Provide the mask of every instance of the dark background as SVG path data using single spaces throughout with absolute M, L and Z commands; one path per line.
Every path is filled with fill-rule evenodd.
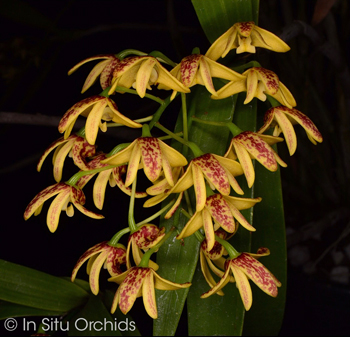
M 98 242 L 108 239 L 115 230 L 107 227 L 103 221 L 92 220 L 76 212 L 72 219 L 62 214 L 59 226 L 54 236 L 47 230 L 45 215 L 49 202 L 40 216 L 23 221 L 24 209 L 37 192 L 54 183 L 50 155 L 46 160 L 40 173 L 36 173 L 36 163 L 49 144 L 61 136 L 57 130 L 58 121 L 66 110 L 79 100 L 99 92 L 98 84 L 79 97 L 84 80 L 95 63 L 85 65 L 68 78 L 67 71 L 82 59 L 99 54 L 114 53 L 131 47 L 146 52 L 159 49 L 176 62 L 191 53 L 193 47 L 198 46 L 204 54 L 209 44 L 202 30 L 190 1 L 181 0 L 173 1 L 137 0 L 121 1 L 4 1 L 0 0 L 0 69 L 1 215 L 0 240 L 1 258 L 59 276 L 69 276 L 77 259 L 85 250 Z M 285 318 L 280 335 L 348 335 L 350 331 L 350 302 L 349 279 L 350 252 L 349 179 L 350 174 L 349 109 L 350 82 L 349 69 L 349 34 L 350 30 L 349 3 L 345 1 L 321 1 L 263 0 L 260 5 L 260 26 L 284 38 L 293 49 L 287 54 L 275 54 L 262 50 L 252 57 L 257 59 L 267 68 L 275 71 L 297 99 L 299 109 L 311 118 L 323 134 L 324 142 L 316 147 L 310 143 L 301 128 L 297 126 L 298 148 L 295 155 L 290 158 L 283 143 L 279 148 L 280 155 L 288 164 L 288 168 L 282 170 L 282 176 L 288 246 L 288 286 Z M 108 188 L 103 214 L 116 217 L 115 229 L 119 228 L 127 213 L 127 199 L 119 198 L 123 192 Z M 118 105 L 120 110 L 133 119 L 152 113 L 156 105 L 140 99 L 123 97 Z M 109 151 L 118 143 L 132 140 L 137 131 L 130 134 L 123 128 L 118 128 L 110 135 L 98 139 L 102 150 Z M 42 125 L 25 124 L 30 114 L 41 115 Z M 67 160 L 63 180 L 68 179 L 74 170 Z M 171 125 L 176 118 L 178 107 L 175 103 L 173 118 L 167 118 L 164 124 Z M 151 214 L 152 210 L 143 210 L 142 219 Z M 85 193 L 90 200 L 91 190 L 88 184 Z M 95 210 L 89 199 L 85 207 Z

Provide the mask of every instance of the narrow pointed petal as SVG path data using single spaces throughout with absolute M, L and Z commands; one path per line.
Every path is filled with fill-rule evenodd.
M 203 226 L 203 224 L 202 213 L 197 211 L 189 220 L 184 227 L 181 232 L 177 237 L 177 239 L 181 239 L 187 237 L 191 235 Z
M 272 275 L 270 271 L 262 264 L 257 260 L 245 253 L 242 253 L 239 257 L 235 259 L 231 262 L 235 267 L 240 269 L 244 273 L 262 290 L 269 295 L 276 298 L 278 292 L 276 284 Z
M 79 203 L 78 203 L 73 200 L 73 203 L 76 208 L 82 213 L 87 216 L 96 219 L 103 219 L 104 217 L 103 215 L 99 214 L 96 213 L 88 210 L 83 206 Z
M 127 170 L 127 166 L 125 165 L 121 166 L 120 166 L 113 169 L 113 179 L 117 186 L 125 193 L 130 196 L 131 196 L 131 189 L 130 187 L 126 187 L 124 182 L 122 178 L 122 176 Z M 135 193 L 135 197 L 138 198 L 143 198 L 148 196 L 149 195 L 145 192 L 136 191 Z
M 128 274 L 131 268 L 127 268 L 129 269 L 127 270 L 121 274 L 111 277 L 107 280 L 110 282 L 114 282 L 118 284 L 120 284 L 124 281 Z
M 94 246 L 88 249 L 79 259 L 73 269 L 71 277 L 71 281 L 74 282 L 75 279 L 78 271 L 80 268 L 85 262 L 86 261 L 94 255 L 99 253 L 100 252 L 105 248 L 107 241 L 104 241 L 104 242 L 97 244 Z
M 162 161 L 161 150 L 157 138 L 151 137 L 142 137 L 138 139 L 138 144 L 140 148 L 141 152 L 141 157 L 144 169 L 145 174 L 149 180 L 153 182 L 159 178 L 161 172 L 162 166 Z
M 100 54 L 102 55 L 98 55 L 91 57 L 87 58 L 81 61 L 73 67 L 68 71 L 68 75 L 70 75 L 78 69 L 79 67 L 88 62 L 100 59 L 108 59 L 113 55 L 109 54 Z
M 215 88 L 212 81 L 212 77 L 213 75 L 211 73 L 209 64 L 206 61 L 204 56 L 202 56 L 200 60 L 200 62 L 199 73 L 203 81 L 204 86 L 205 86 L 210 93 L 215 96 L 217 95 Z
M 177 193 L 182 192 L 186 190 L 191 187 L 194 183 L 193 177 L 192 174 L 192 168 L 193 164 L 191 161 L 190 163 L 186 170 L 184 174 L 178 181 L 175 185 L 173 189 L 170 191 L 173 193 Z
M 216 223 L 218 223 L 226 232 L 233 233 L 235 230 L 235 222 L 233 217 L 229 206 L 225 200 L 224 197 L 219 194 L 215 194 L 207 198 L 206 203 L 206 207 L 210 213 Z M 207 248 L 209 251 L 213 248 Z
M 141 157 L 141 149 L 140 149 L 138 141 L 136 140 L 135 146 L 133 148 L 129 159 L 127 160 L 129 161 L 128 168 L 126 176 L 125 185 L 127 187 L 132 184 L 136 177 L 138 170 Z
M 172 167 L 180 167 L 184 166 L 188 164 L 187 159 L 179 152 L 173 148 L 162 141 L 158 139 L 158 142 L 162 152 L 164 153 Z
M 253 45 L 257 47 L 261 47 L 278 52 L 286 52 L 290 50 L 290 47 L 282 40 L 278 37 L 272 33 L 268 31 L 257 26 L 255 26 L 251 34 L 252 42 Z
M 192 164 L 192 173 L 196 198 L 196 210 L 199 211 L 203 209 L 205 204 L 206 198 L 206 190 L 204 177 L 202 171 L 199 169 L 195 163 L 193 166 Z
M 141 128 L 142 126 L 142 124 L 135 122 L 132 120 L 128 118 L 119 112 L 117 106 L 114 101 L 108 98 L 107 101 L 107 103 L 110 109 L 112 110 L 113 114 L 113 119 L 112 117 L 113 122 L 117 123 L 133 128 Z
M 100 78 L 100 84 L 103 90 L 104 90 L 110 86 L 111 85 L 111 81 L 113 77 L 113 73 L 117 65 L 120 61 L 120 60 L 113 55 L 114 56 L 110 58 L 110 61 L 105 67 L 101 73 Z
M 90 97 L 83 100 L 73 105 L 64 115 L 59 123 L 58 129 L 60 133 L 63 133 L 80 114 L 85 110 L 93 105 L 97 102 L 102 99 L 103 101 L 104 97 L 97 95 Z
M 225 168 L 226 174 L 228 178 L 229 183 L 230 185 L 237 194 L 242 195 L 244 194 L 244 191 L 242 190 L 234 176 Z
M 258 75 L 256 71 L 252 70 L 248 70 L 247 75 L 247 85 L 246 83 L 247 90 L 247 94 L 244 103 L 245 104 L 249 103 L 256 95 L 257 90 L 258 86 Z
M 44 161 L 51 151 L 56 148 L 63 144 L 71 139 L 71 138 L 66 139 L 65 140 L 63 136 L 52 143 L 50 145 L 45 151 L 43 155 L 41 156 L 37 165 L 37 171 L 40 172 L 42 165 Z M 77 136 L 73 135 L 72 138 L 74 138 Z
M 249 223 L 245 218 L 234 205 L 228 198 L 228 204 L 232 213 L 232 214 L 237 221 L 245 228 L 250 231 L 256 231 L 256 229 L 251 225 Z
M 276 121 L 281 129 L 285 138 L 288 149 L 291 156 L 295 153 L 297 146 L 297 138 L 292 124 L 288 118 L 285 114 L 277 110 L 276 109 L 274 114 Z
M 167 194 L 163 193 L 165 194 L 160 194 L 148 199 L 143 205 L 143 207 L 148 208 L 154 206 L 158 204 L 164 200 L 168 197 L 168 194 Z
M 67 190 L 63 192 L 62 192 L 56 196 L 56 197 L 51 204 L 48 211 L 47 216 L 47 225 L 51 233 L 54 233 L 56 230 L 58 225 L 59 219 L 62 209 L 62 208 L 67 202 L 67 201 L 70 197 L 70 192 L 71 191 Z
M 69 189 L 69 186 L 63 183 L 57 183 L 59 184 L 52 185 L 46 188 L 35 196 L 32 200 L 28 205 L 24 213 L 24 219 L 27 220 L 36 210 L 39 207 L 47 200 L 57 194 Z
M 189 93 L 190 89 L 186 87 L 186 86 L 173 76 L 158 62 L 156 66 L 157 72 L 158 72 L 158 76 L 157 83 L 162 84 L 169 88 L 174 90 L 176 92 Z
M 216 78 L 220 78 L 225 79 L 230 81 L 234 81 L 245 80 L 246 77 L 240 74 L 221 64 L 213 61 L 211 59 L 205 58 L 205 60 L 210 67 L 210 69 L 211 77 Z
M 165 219 L 170 219 L 175 213 L 177 209 L 180 205 L 183 197 L 183 192 L 181 192 L 178 196 L 178 197 L 173 205 L 169 210 L 164 216 Z
M 218 283 L 211 289 L 207 292 L 201 295 L 201 298 L 206 298 L 216 293 L 220 290 L 229 282 L 230 278 L 229 279 L 230 268 L 226 268 L 228 269 L 225 272 L 225 273 Z
M 169 162 L 166 157 L 162 152 L 161 154 L 161 165 L 163 169 L 163 172 L 168 183 L 171 187 L 173 187 L 175 183 L 174 178 L 172 173 L 172 169 Z
M 213 288 L 216 284 L 216 282 L 211 274 L 207 264 L 206 261 L 207 261 L 205 256 L 203 252 L 201 250 L 200 252 L 200 264 L 203 276 L 210 287 Z M 220 290 L 216 292 L 218 295 L 222 296 L 225 294 Z
M 133 142 L 127 147 L 121 151 L 104 160 L 101 161 L 101 163 L 111 165 L 119 165 L 124 164 L 129 162 L 134 146 L 137 144 L 137 139 Z
M 53 175 L 56 182 L 57 182 L 61 181 L 64 162 L 74 143 L 76 139 L 72 138 L 62 146 L 59 150 L 56 155 L 54 164 L 53 169 Z
M 143 301 L 146 311 L 151 318 L 156 319 L 158 318 L 156 300 L 155 296 L 154 279 L 153 273 L 149 273 L 145 278 L 143 283 L 142 292 Z
M 136 90 L 140 97 L 142 98 L 144 97 L 146 92 L 146 88 L 148 87 L 151 74 L 152 70 L 156 64 L 156 60 L 152 58 L 149 58 L 144 60 L 141 65 L 137 73 L 136 80 Z
M 211 216 L 209 212 L 205 207 L 202 212 L 203 226 L 207 243 L 208 249 L 209 250 L 210 250 L 214 247 L 215 241 L 215 235 L 212 220 Z
M 106 66 L 110 63 L 110 60 L 108 58 L 107 60 L 99 62 L 99 63 L 95 65 L 93 69 L 91 70 L 84 83 L 81 93 L 83 93 L 89 88 L 93 85 L 97 78 L 101 73 Z
M 262 198 L 259 197 L 255 198 L 246 198 L 227 196 L 222 197 L 228 202 L 235 206 L 238 210 L 243 210 L 248 209 L 254 206 L 256 203 L 261 202 Z
M 214 61 L 218 60 L 221 57 L 225 57 L 231 48 L 232 43 L 228 42 L 228 41 L 232 41 L 231 35 L 235 35 L 235 30 L 234 26 L 230 28 L 216 40 L 214 42 L 210 47 L 206 53 L 205 56 L 209 58 Z M 226 51 L 225 53 L 226 49 L 228 49 L 227 52 Z
M 102 266 L 104 263 L 106 259 L 108 251 L 104 250 L 98 255 L 93 264 L 90 271 L 89 278 L 89 282 L 91 290 L 94 295 L 97 295 L 99 291 L 99 277 Z
M 228 158 L 227 158 L 213 154 L 214 157 L 218 160 L 220 164 L 234 176 L 238 176 L 243 174 L 243 170 L 240 164 L 235 160 Z
M 219 90 L 217 92 L 217 96 L 211 96 L 211 99 L 222 99 L 238 93 L 243 92 L 247 90 L 246 79 L 241 80 L 237 81 L 232 81 L 228 83 Z
M 255 180 L 255 172 L 253 164 L 250 156 L 245 147 L 240 144 L 234 141 L 233 145 L 236 153 L 245 175 L 247 182 L 249 188 L 251 188 Z
M 321 134 L 313 122 L 305 115 L 296 109 L 289 109 L 285 107 L 279 107 L 275 109 L 277 109 L 284 112 L 284 113 L 288 115 L 292 121 L 292 122 L 300 124 L 304 129 L 307 133 L 309 135 L 315 140 L 320 143 L 322 143 L 323 139 Z
M 260 138 L 269 145 L 271 146 L 284 141 L 285 140 L 281 137 L 261 134 L 258 134 L 259 138 Z
M 153 269 L 152 272 L 155 278 L 155 288 L 161 290 L 175 290 L 187 288 L 191 286 L 191 284 L 190 282 L 182 283 L 175 283 L 160 277 Z
M 274 109 L 276 108 L 271 108 L 265 113 L 264 118 L 264 125 L 256 132 L 260 134 L 261 134 L 268 130 L 272 125 L 274 118 Z
M 101 100 L 101 101 L 95 104 L 93 108 L 90 112 L 87 118 L 87 120 L 85 126 L 86 140 L 87 140 L 89 144 L 94 145 L 95 143 L 99 128 L 99 126 L 104 110 L 106 106 L 106 100 Z
M 280 81 L 279 82 L 278 86 L 279 88 L 278 92 L 274 95 L 272 95 L 273 97 L 281 103 L 289 108 L 292 108 L 296 106 L 297 104 L 293 96 L 287 87 Z
M 76 121 L 78 119 L 79 115 L 76 116 L 76 117 L 72 119 L 71 123 L 69 124 L 64 132 L 64 139 L 66 139 L 70 136 Z
M 233 273 L 236 283 L 238 289 L 244 306 L 246 311 L 248 311 L 251 307 L 253 298 L 252 297 L 252 291 L 247 278 L 245 274 L 239 269 L 234 266 L 230 266 Z
M 140 290 L 147 275 L 151 274 L 151 270 L 148 268 L 138 268 L 136 267 L 131 269 L 121 285 L 120 285 L 118 290 L 119 292 L 119 307 L 123 314 L 125 314 L 130 311 L 137 297 L 139 290 Z
M 270 251 L 269 249 L 264 247 L 260 247 L 255 255 L 255 253 L 246 253 L 256 259 L 261 257 L 270 255 Z
M 112 169 L 104 171 L 103 171 L 99 173 L 95 181 L 93 188 L 93 200 L 95 205 L 98 209 L 102 210 L 104 202 L 106 187 L 108 181 L 111 173 Z

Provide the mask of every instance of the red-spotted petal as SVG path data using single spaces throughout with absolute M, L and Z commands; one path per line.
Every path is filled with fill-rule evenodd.
M 58 224 L 60 215 L 63 207 L 69 202 L 70 196 L 70 190 L 66 190 L 58 194 L 51 204 L 48 211 L 47 216 L 47 225 L 51 233 L 53 233 L 56 231 Z
M 188 87 L 192 86 L 193 82 L 195 79 L 198 69 L 199 65 L 200 58 L 201 60 L 202 55 L 197 54 L 193 54 L 183 58 L 180 64 L 181 80 L 183 84 L 187 87 Z
M 139 137 L 138 140 L 138 144 L 140 148 L 142 161 L 145 173 L 148 179 L 153 182 L 159 178 L 161 172 L 162 166 L 162 161 L 161 150 L 157 138 L 151 137 Z
M 247 311 L 251 308 L 252 302 L 252 291 L 247 278 L 245 274 L 238 268 L 236 268 L 234 264 L 230 264 L 230 267 L 233 273 L 236 283 L 238 289 L 244 306 L 246 311 Z
M 278 293 L 277 287 L 274 278 L 269 270 L 265 266 L 248 254 L 243 253 L 237 258 L 232 260 L 231 263 L 237 268 L 238 268 L 248 276 L 259 288 L 272 297 L 276 297 Z
M 153 273 L 148 273 L 145 277 L 143 284 L 142 291 L 143 301 L 146 311 L 150 317 L 154 318 L 152 319 L 157 319 L 158 315 L 157 314 L 157 309 L 154 284 L 154 277 Z

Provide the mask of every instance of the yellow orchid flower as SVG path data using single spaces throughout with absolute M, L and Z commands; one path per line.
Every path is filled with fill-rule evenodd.
M 219 242 L 215 240 L 215 244 L 211 250 L 208 249 L 207 241 L 208 240 L 204 239 L 201 244 L 200 253 L 200 264 L 203 275 L 208 285 L 212 288 L 217 284 L 213 277 L 211 271 L 220 278 L 224 275 L 224 267 L 226 259 L 222 256 L 227 254 L 227 252 L 223 246 Z M 215 235 L 225 240 L 227 237 L 227 233 L 223 230 L 219 228 L 219 229 L 215 231 Z M 217 293 L 218 295 L 223 296 L 224 294 L 220 289 Z M 230 282 L 235 282 L 234 278 L 230 275 Z
M 187 88 L 167 71 L 155 57 L 151 56 L 136 56 L 132 57 L 127 57 L 118 63 L 113 73 L 112 86 L 109 92 L 110 95 L 115 92 L 117 86 L 129 88 L 131 87 L 135 88 L 139 96 L 142 98 L 144 97 L 147 89 L 151 90 L 151 85 L 158 84 L 162 84 L 169 88 L 181 92 L 188 93 L 191 91 Z
M 126 249 L 123 245 L 119 244 L 115 247 L 109 245 L 107 240 L 90 248 L 80 257 L 75 266 L 72 272 L 71 281 L 74 282 L 78 271 L 83 264 L 88 260 L 87 269 L 87 273 L 89 276 L 89 282 L 92 293 L 96 296 L 99 292 L 99 279 L 100 271 L 103 265 L 108 271 L 111 276 L 116 276 L 122 274 L 121 265 L 126 264 Z
M 242 167 L 237 161 L 214 154 L 207 153 L 192 160 L 191 161 L 183 176 L 178 181 L 172 189 L 170 193 L 179 193 L 184 191 L 194 185 L 194 187 L 196 198 L 196 210 L 200 211 L 204 208 L 206 201 L 206 190 L 205 181 L 206 179 L 212 189 L 217 189 L 221 194 L 226 196 L 230 194 L 230 187 L 232 187 L 237 194 L 244 194 L 234 177 L 243 173 Z
M 103 161 L 101 162 L 111 165 L 120 165 L 128 162 L 128 168 L 125 182 L 125 186 L 129 186 L 134 181 L 138 171 L 140 162 L 141 161 L 145 174 L 151 182 L 155 182 L 160 176 L 162 172 L 163 172 L 168 183 L 172 186 L 174 186 L 174 180 L 172 172 L 172 167 L 181 167 L 187 165 L 187 161 L 185 157 L 177 151 L 162 141 L 154 137 L 139 137 L 132 143 L 128 147 Z
M 230 50 L 235 49 L 237 54 L 245 52 L 254 53 L 256 52 L 255 47 L 260 47 L 277 52 L 286 52 L 290 50 L 290 47 L 282 40 L 272 33 L 257 26 L 254 22 L 250 21 L 251 22 L 239 22 L 235 24 L 217 39 L 210 47 L 205 55 L 215 61 L 220 57 L 224 58 Z
M 81 93 L 83 93 L 94 84 L 98 76 L 100 76 L 100 84 L 103 90 L 109 87 L 111 83 L 113 72 L 117 65 L 120 61 L 115 55 L 111 54 L 103 54 L 91 57 L 90 57 L 81 61 L 68 71 L 68 75 L 70 75 L 78 69 L 79 67 L 88 62 L 100 59 L 105 59 L 94 66 L 86 79 L 82 89 Z
M 212 81 L 212 77 L 219 78 L 231 81 L 236 81 L 244 79 L 245 77 L 238 73 L 218 63 L 203 55 L 197 54 L 192 54 L 182 59 L 182 60 L 170 73 L 176 78 L 183 83 L 184 86 L 188 88 L 197 84 L 204 85 L 210 93 L 216 96 L 217 94 Z M 159 85 L 157 88 L 169 90 L 170 88 L 164 85 Z M 170 99 L 172 100 L 175 96 L 177 92 L 175 89 Z
M 137 266 L 139 264 L 143 256 L 141 249 L 145 251 L 153 247 L 161 241 L 165 235 L 165 226 L 161 229 L 154 225 L 148 224 L 144 224 L 146 225 L 141 226 L 137 231 L 130 235 L 127 248 L 126 259 L 126 263 L 127 269 L 131 269 L 130 253 L 130 249 L 131 249 L 134 261 Z M 150 260 L 148 265 L 156 271 L 159 267 L 157 264 Z
M 74 215 L 74 209 L 70 202 L 82 213 L 92 218 L 99 219 L 105 218 L 103 216 L 88 210 L 83 206 L 85 203 L 85 196 L 82 190 L 73 186 L 63 183 L 58 183 L 48 187 L 35 196 L 26 209 L 24 213 L 24 219 L 26 220 L 34 214 L 36 215 L 40 214 L 43 205 L 45 201 L 54 196 L 57 195 L 50 206 L 47 215 L 47 226 L 52 233 L 56 231 L 59 221 L 61 211 L 66 211 L 66 214 L 70 217 Z
M 255 96 L 262 101 L 266 101 L 266 97 L 265 93 L 271 96 L 284 105 L 290 108 L 296 106 L 296 102 L 293 96 L 286 86 L 281 82 L 276 74 L 270 70 L 260 67 L 252 67 L 244 72 L 245 79 L 237 81 L 232 81 L 225 85 L 217 92 L 217 96 L 212 95 L 211 99 L 222 99 L 235 94 L 246 91 L 247 93 L 244 103 L 245 104 L 249 103 Z
M 201 298 L 206 298 L 219 291 L 230 281 L 231 274 L 233 275 L 235 280 L 244 306 L 247 311 L 249 310 L 252 304 L 252 291 L 248 279 L 251 279 L 259 288 L 272 297 L 276 297 L 278 293 L 278 288 L 282 285 L 273 274 L 262 264 L 256 259 L 258 257 L 268 255 L 269 251 L 267 249 L 263 249 L 256 254 L 242 253 L 235 259 L 227 259 L 225 263 L 225 273 L 217 284 L 209 291 L 201 295 Z
M 85 99 L 73 105 L 63 116 L 59 123 L 58 129 L 60 133 L 64 133 L 64 138 L 68 138 L 75 123 L 79 115 L 87 117 L 85 128 L 86 140 L 92 145 L 94 146 L 99 127 L 104 133 L 107 129 L 106 123 L 102 123 L 101 120 L 108 121 L 112 121 L 133 128 L 140 128 L 142 125 L 133 121 L 121 114 L 118 110 L 117 106 L 113 100 L 107 97 L 96 95 Z
M 172 282 L 160 277 L 152 268 L 146 267 L 133 267 L 120 275 L 110 278 L 109 281 L 120 284 L 116 293 L 112 304 L 111 313 L 113 314 L 118 306 L 123 314 L 127 314 L 134 304 L 137 297 L 143 296 L 143 302 L 148 315 L 154 319 L 158 317 L 157 305 L 155 295 L 155 288 L 161 290 L 175 290 L 187 288 L 191 286 L 190 282 L 180 284 Z
M 322 143 L 323 139 L 321 134 L 313 122 L 305 115 L 301 112 L 295 109 L 291 109 L 287 107 L 283 106 L 280 106 L 271 108 L 265 113 L 264 120 L 264 124 L 258 132 L 259 134 L 265 132 L 269 128 L 274 127 L 273 136 L 279 136 L 282 131 L 284 135 L 290 155 L 293 155 L 296 150 L 297 144 L 297 140 L 295 132 L 293 126 L 295 124 L 300 124 L 304 129 L 310 141 L 315 145 L 317 144 L 316 142 Z
M 224 230 L 229 233 L 234 233 L 236 229 L 235 219 L 245 228 L 250 231 L 255 231 L 256 229 L 251 225 L 248 222 L 245 218 L 239 211 L 250 208 L 256 204 L 256 203 L 261 201 L 261 198 L 257 198 L 253 199 L 247 198 L 232 197 L 227 195 L 215 194 L 206 198 L 205 204 L 203 210 L 197 210 L 177 237 L 178 240 L 189 236 L 198 230 L 203 227 L 204 230 L 208 248 L 209 251 L 214 247 L 215 241 L 215 232 L 212 219 L 214 220 L 216 226 L 220 226 Z
M 252 162 L 252 158 L 255 159 L 271 172 L 275 172 L 278 168 L 278 164 L 283 167 L 287 166 L 274 150 L 270 146 L 282 141 L 283 141 L 283 138 L 260 134 L 248 131 L 245 131 L 232 138 L 230 145 L 225 155 L 225 157 L 235 160 L 238 158 L 241 165 L 249 187 L 250 188 L 253 184 L 255 180 L 255 170 Z
M 61 181 L 64 162 L 68 154 L 73 158 L 74 164 L 82 170 L 89 170 L 86 158 L 91 157 L 95 155 L 96 150 L 94 145 L 90 145 L 84 138 L 76 135 L 72 135 L 65 139 L 62 137 L 55 141 L 46 149 L 44 153 L 41 157 L 37 165 L 37 171 L 40 172 L 43 163 L 46 158 L 52 150 L 56 148 L 53 157 L 53 172 L 54 178 L 57 182 Z

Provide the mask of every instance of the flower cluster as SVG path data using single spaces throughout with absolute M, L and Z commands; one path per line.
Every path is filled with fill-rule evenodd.
M 108 181 L 111 187 L 118 186 L 130 199 L 128 220 L 118 219 L 118 223 L 125 223 L 111 239 L 95 245 L 82 255 L 73 270 L 71 278 L 73 282 L 81 266 L 88 260 L 87 269 L 92 293 L 97 295 L 99 291 L 99 279 L 102 266 L 106 268 L 110 276 L 109 281 L 118 284 L 111 310 L 112 314 L 118 306 L 124 315 L 131 309 L 137 297 L 142 296 L 147 313 L 153 318 L 158 318 L 155 290 L 175 290 L 189 287 L 192 282 L 178 283 L 160 277 L 156 272 L 159 267 L 151 258 L 176 229 L 165 232 L 165 228 L 149 223 L 167 211 L 163 218 L 167 219 L 179 212 L 188 217 L 188 221 L 178 232 L 177 239 L 186 242 L 187 237 L 194 235 L 201 243 L 199 256 L 203 274 L 210 288 L 201 298 L 205 298 L 213 294 L 224 295 L 222 288 L 230 282 L 235 282 L 246 310 L 250 309 L 252 302 L 252 294 L 248 279 L 252 280 L 258 287 L 270 296 L 275 297 L 281 284 L 256 258 L 271 254 L 267 248 L 260 248 L 257 254 L 236 251 L 231 244 L 240 225 L 247 231 L 260 233 L 261 228 L 255 228 L 240 212 L 263 202 L 261 198 L 246 198 L 237 176 L 244 175 L 249 189 L 253 186 L 255 179 L 254 160 L 272 172 L 286 165 L 271 146 L 284 140 L 279 135 L 283 133 L 291 156 L 295 152 L 297 144 L 293 124 L 300 124 L 314 144 L 322 141 L 322 136 L 310 119 L 295 108 L 296 102 L 292 94 L 273 72 L 258 65 L 247 69 L 240 67 L 240 72 L 216 62 L 232 51 L 254 53 L 257 46 L 278 52 L 285 52 L 290 49 L 280 38 L 250 22 L 241 22 L 235 24 L 214 42 L 205 55 L 196 52 L 183 58 L 177 65 L 160 53 L 147 54 L 133 50 L 113 54 L 99 55 L 83 60 L 70 70 L 69 75 L 89 61 L 101 60 L 90 72 L 83 86 L 82 92 L 87 91 L 99 77 L 102 93 L 84 99 L 73 105 L 62 117 L 57 130 L 65 135 L 51 144 L 40 159 L 37 169 L 41 170 L 44 161 L 53 149 L 53 170 L 56 183 L 37 194 L 25 210 L 24 217 L 26 221 L 32 214 L 39 215 L 45 201 L 55 196 L 47 212 L 47 226 L 51 232 L 55 232 L 58 226 L 60 215 L 64 209 L 69 217 L 74 215 L 73 205 L 82 213 L 92 218 L 103 219 L 102 215 L 86 209 L 83 188 L 94 176 L 93 200 L 96 207 L 102 211 Z M 232 137 L 224 155 L 203 152 L 197 144 L 190 141 L 186 116 L 183 117 L 183 128 L 181 133 L 173 133 L 158 122 L 169 104 L 181 93 L 182 101 L 186 105 L 185 95 L 196 85 L 203 85 L 216 101 L 245 91 L 244 105 L 256 98 L 272 105 L 265 114 L 264 123 L 257 132 L 243 130 L 231 122 L 223 121 L 218 124 L 230 130 Z M 130 93 L 161 103 L 155 115 L 134 121 L 119 110 L 116 103 L 122 93 Z M 97 152 L 95 144 L 100 130 L 105 133 L 110 127 L 142 128 L 142 133 L 130 143 L 117 144 L 110 153 Z M 143 207 L 151 207 L 165 200 L 166 206 L 149 218 L 136 224 L 134 210 L 135 199 L 149 197 Z M 62 182 L 64 162 L 68 155 L 79 169 L 67 182 Z M 149 187 L 144 191 L 137 190 L 137 179 L 140 169 L 149 181 Z M 149 93 L 153 85 L 160 90 L 172 90 L 170 96 L 164 100 Z M 182 153 L 163 141 L 170 136 L 185 147 Z M 86 127 L 72 134 L 75 123 L 79 116 L 86 117 Z M 167 134 L 164 138 L 152 136 L 151 129 L 155 126 Z M 129 232 L 129 237 L 125 247 L 118 241 Z M 213 78 L 221 79 L 225 84 L 215 88 Z M 194 117 L 192 123 L 210 123 Z M 264 134 L 269 128 L 274 128 L 273 136 Z M 194 153 L 188 156 L 188 148 Z M 217 283 L 214 277 L 221 278 Z

